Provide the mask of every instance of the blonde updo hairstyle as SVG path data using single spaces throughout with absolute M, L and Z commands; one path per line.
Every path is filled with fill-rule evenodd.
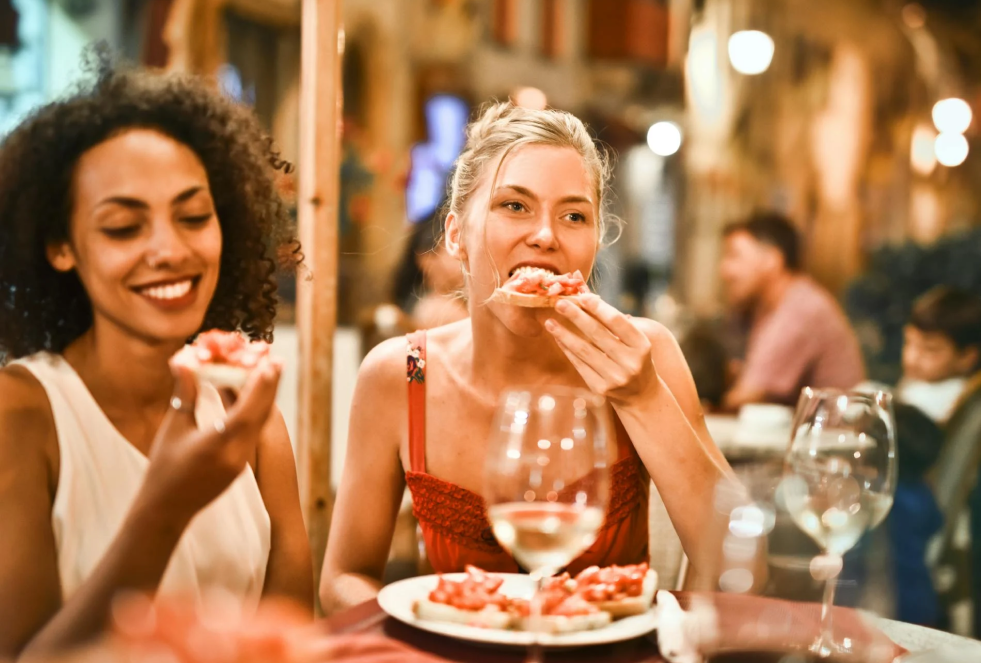
M 621 221 L 607 211 L 607 188 L 611 171 L 611 164 L 608 155 L 598 147 L 582 121 L 570 113 L 553 109 L 538 110 L 517 106 L 510 102 L 496 102 L 484 106 L 479 115 L 467 128 L 464 150 L 457 159 L 451 180 L 446 212 L 456 216 L 464 228 L 468 205 L 479 186 L 489 164 L 497 162 L 491 183 L 491 192 L 495 184 L 500 168 L 510 152 L 526 145 L 543 145 L 574 149 L 581 157 L 594 187 L 597 203 L 597 242 L 600 247 L 610 244 L 618 237 Z M 612 228 L 617 232 L 611 240 L 607 242 L 607 232 Z

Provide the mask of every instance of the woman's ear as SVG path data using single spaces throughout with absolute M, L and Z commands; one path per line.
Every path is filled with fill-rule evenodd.
M 63 242 L 53 243 L 46 245 L 46 257 L 54 269 L 60 272 L 68 272 L 76 267 L 76 260 L 73 252 L 68 242 Z
M 464 238 L 464 234 L 460 218 L 453 212 L 449 212 L 446 218 L 445 225 L 445 244 L 447 252 L 450 256 L 462 262 L 466 262 L 467 258 L 467 253 Z

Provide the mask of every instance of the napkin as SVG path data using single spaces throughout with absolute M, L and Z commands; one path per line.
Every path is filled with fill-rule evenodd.
M 684 611 L 673 594 L 663 589 L 656 593 L 658 646 L 661 654 L 669 663 L 701 663 L 704 659 L 701 652 L 711 647 L 718 639 L 717 617 L 711 604 L 696 597 L 692 598 L 689 612 Z

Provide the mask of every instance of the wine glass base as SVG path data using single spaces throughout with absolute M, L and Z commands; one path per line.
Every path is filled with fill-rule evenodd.
M 807 649 L 810 653 L 821 659 L 838 659 L 847 660 L 858 655 L 858 653 L 851 638 L 845 638 L 840 642 L 824 637 L 820 637 Z

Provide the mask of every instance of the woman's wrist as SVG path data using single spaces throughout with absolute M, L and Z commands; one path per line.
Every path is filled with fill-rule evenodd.
M 137 494 L 126 520 L 144 536 L 149 536 L 163 543 L 172 540 L 175 546 L 195 514 L 172 500 L 167 500 L 162 495 L 156 496 L 155 491 L 148 489 L 145 484 L 143 489 Z
M 655 374 L 648 384 L 640 391 L 625 399 L 610 400 L 614 408 L 622 418 L 634 414 L 642 416 L 664 407 L 664 404 L 660 402 L 663 396 L 668 390 L 660 377 Z

